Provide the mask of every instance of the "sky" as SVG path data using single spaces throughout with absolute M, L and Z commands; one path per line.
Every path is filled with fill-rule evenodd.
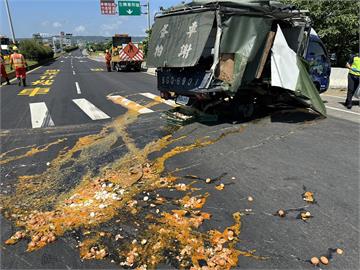
M 23 38 L 32 37 L 32 33 L 38 33 L 57 34 L 62 31 L 76 35 L 85 36 L 89 35 L 102 36 L 112 36 L 116 33 L 126 33 L 135 36 L 144 36 L 147 25 L 147 15 L 135 16 L 101 15 L 100 8 L 100 0 L 8 0 L 16 38 Z M 0 35 L 11 37 L 4 0 L 0 0 Z M 168 7 L 180 3 L 182 0 L 150 0 L 151 14 L 152 19 L 161 6 Z M 141 4 L 146 4 L 146 0 L 140 0 Z M 115 0 L 116 4 L 119 1 Z

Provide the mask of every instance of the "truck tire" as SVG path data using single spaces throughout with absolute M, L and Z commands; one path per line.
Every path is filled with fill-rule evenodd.
M 250 103 L 243 103 L 238 105 L 237 108 L 238 112 L 240 117 L 244 119 L 248 119 L 252 117 L 254 115 L 255 109 L 255 104 L 252 102 L 248 102 Z

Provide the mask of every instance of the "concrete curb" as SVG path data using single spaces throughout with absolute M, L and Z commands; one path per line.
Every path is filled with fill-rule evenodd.
M 157 75 L 156 72 L 156 68 L 147 68 L 147 69 L 146 73 L 150 75 L 156 76 Z
M 154 76 L 158 75 L 156 73 L 156 68 L 148 68 L 145 61 L 142 63 L 142 69 L 147 70 L 144 72 L 150 75 Z
M 331 71 L 330 81 L 330 85 L 329 88 L 334 89 L 347 89 L 348 85 L 348 74 L 349 70 L 346 68 L 332 68 Z

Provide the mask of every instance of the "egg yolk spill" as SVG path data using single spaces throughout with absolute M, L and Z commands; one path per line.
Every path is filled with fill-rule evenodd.
M 28 251 L 33 251 L 44 247 L 70 232 L 80 233 L 79 247 L 81 259 L 102 259 L 110 256 L 115 263 L 128 267 L 141 269 L 154 268 L 161 263 L 166 263 L 179 268 L 199 269 L 204 266 L 210 269 L 228 269 L 237 266 L 239 255 L 256 257 L 253 252 L 241 251 L 236 248 L 240 233 L 241 224 L 240 213 L 233 214 L 234 224 L 223 231 L 213 230 L 202 232 L 198 229 L 204 222 L 211 219 L 211 214 L 201 211 L 210 194 L 194 195 L 195 190 L 198 194 L 200 189 L 191 187 L 197 180 L 187 184 L 177 182 L 179 178 L 165 171 L 165 161 L 177 155 L 214 144 L 228 134 L 242 131 L 243 129 L 235 128 L 214 138 L 205 137 L 187 145 L 170 146 L 180 142 L 186 137 L 174 138 L 170 135 L 151 142 L 139 149 L 127 131 L 127 127 L 137 119 L 138 114 L 130 110 L 102 130 L 99 134 L 82 137 L 71 148 L 63 150 L 51 163 L 48 169 L 42 174 L 19 177 L 14 195 L 0 197 L 2 213 L 22 229 L 7 240 L 5 244 L 14 244 L 23 239 L 28 241 Z M 91 169 L 93 159 L 110 154 L 120 137 L 128 152 L 102 165 L 95 175 Z M 49 149 L 52 145 L 63 142 L 60 140 L 40 148 L 33 148 L 21 158 Z M 181 195 L 177 198 L 167 198 L 158 193 L 171 189 L 177 190 Z M 157 159 L 149 160 L 149 154 L 165 150 Z M 122 224 L 136 228 L 132 231 L 121 231 Z M 72 176 L 78 167 L 84 168 L 78 176 Z M 75 182 L 71 189 L 66 189 L 70 180 Z M 9 158 L 2 162 L 9 162 L 16 159 Z M 108 232 L 102 232 L 109 227 Z
M 55 145 L 60 144 L 66 141 L 66 138 L 62 139 L 60 139 L 49 144 L 36 147 L 33 145 L 26 147 L 20 147 L 6 152 L 0 155 L 0 165 L 3 165 L 10 162 L 24 158 L 33 156 L 39 153 L 48 151 L 50 147 L 54 146 Z M 25 153 L 21 155 L 13 156 L 8 156 L 10 157 L 3 159 L 7 156 L 11 153 L 18 151 L 22 149 L 26 149 L 27 148 L 32 148 Z

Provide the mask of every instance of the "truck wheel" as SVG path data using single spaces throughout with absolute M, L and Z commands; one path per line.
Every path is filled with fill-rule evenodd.
M 141 63 L 139 63 L 136 65 L 136 69 L 135 70 L 139 72 L 140 72 L 142 68 L 141 67 Z
M 116 66 L 116 71 L 119 72 L 121 71 L 121 69 L 118 63 Z
M 255 109 L 254 103 L 247 103 L 245 104 L 241 104 L 238 106 L 238 110 L 240 114 L 241 117 L 245 119 L 251 118 L 253 116 Z

